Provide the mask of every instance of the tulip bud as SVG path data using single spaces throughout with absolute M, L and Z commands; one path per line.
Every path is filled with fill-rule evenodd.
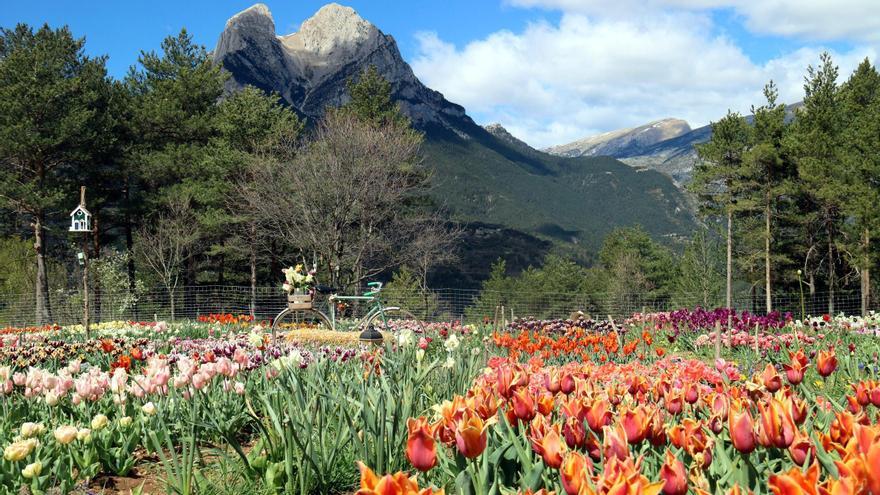
M 24 478 L 29 479 L 35 478 L 39 476 L 42 470 L 42 463 L 38 461 L 33 463 L 29 464 L 23 469 L 21 473 Z

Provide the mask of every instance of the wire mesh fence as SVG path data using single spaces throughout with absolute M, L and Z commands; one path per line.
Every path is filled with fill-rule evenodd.
M 427 291 L 392 289 L 382 292 L 387 304 L 404 307 L 425 321 L 445 321 L 458 320 L 470 322 L 519 317 L 564 318 L 576 311 L 582 311 L 595 317 L 623 319 L 637 312 L 653 312 L 687 308 L 716 306 L 700 295 L 678 295 L 673 299 L 656 297 L 648 294 L 569 293 L 486 291 L 447 288 Z M 277 287 L 217 286 L 180 287 L 175 290 L 156 289 L 133 293 L 126 291 L 112 292 L 93 290 L 90 295 L 91 321 L 139 321 L 193 319 L 214 313 L 251 314 L 258 320 L 270 320 L 287 306 L 285 294 Z M 778 294 L 773 296 L 773 310 L 791 313 L 796 317 L 828 313 L 859 314 L 861 309 L 860 293 L 854 292 L 837 292 L 833 299 L 833 311 L 830 311 L 828 293 L 804 294 Z M 0 326 L 29 326 L 35 323 L 35 298 L 33 293 L 25 294 L 0 294 Z M 50 307 L 51 321 L 63 325 L 83 322 L 82 293 L 75 290 L 50 292 Z M 736 310 L 766 313 L 763 293 L 735 294 L 732 305 Z M 338 315 L 344 317 L 360 317 L 370 308 L 366 302 L 346 301 L 333 308 Z M 327 296 L 318 296 L 315 301 L 316 307 L 327 310 Z M 878 309 L 873 301 L 869 309 Z

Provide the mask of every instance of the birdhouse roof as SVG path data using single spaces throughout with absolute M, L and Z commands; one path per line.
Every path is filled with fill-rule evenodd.
M 91 213 L 82 205 L 78 205 L 70 214 L 70 216 L 72 216 L 76 214 L 76 213 L 80 211 L 86 214 L 87 215 L 91 215 Z

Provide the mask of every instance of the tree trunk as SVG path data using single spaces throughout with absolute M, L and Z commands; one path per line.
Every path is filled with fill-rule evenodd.
M 226 258 L 224 254 L 220 254 L 219 259 L 217 264 L 218 268 L 217 281 L 217 285 L 223 286 L 225 282 L 225 264 Z
M 51 319 L 51 311 L 49 298 L 48 279 L 44 250 L 44 245 L 45 241 L 42 220 L 42 212 L 35 214 L 34 231 L 34 247 L 36 254 L 37 270 L 35 288 L 35 323 L 39 326 L 50 323 Z
M 732 331 L 732 242 L 732 221 L 733 217 L 732 210 L 728 209 L 727 221 L 726 272 L 726 306 L 728 309 L 728 332 Z
M 136 286 L 136 279 L 135 264 L 133 246 L 133 227 L 130 214 L 128 207 L 129 195 L 129 188 L 127 184 L 124 191 L 126 203 L 124 218 L 124 229 L 127 253 L 128 253 L 127 267 L 127 271 L 129 287 L 129 293 L 134 294 Z M 137 319 L 137 309 L 134 313 Z
M 861 315 L 866 317 L 870 304 L 870 234 L 869 229 L 865 228 L 863 234 L 863 257 L 862 268 L 860 272 L 861 292 Z
M 250 311 L 250 316 L 255 319 L 256 301 L 257 268 L 256 261 L 256 253 L 255 249 L 251 249 L 250 256 L 250 288 L 251 292 Z
M 829 293 L 828 298 L 828 314 L 833 316 L 834 310 L 834 288 L 835 274 L 833 254 L 833 239 L 829 228 L 828 239 L 828 264 L 829 262 L 828 289 Z
M 169 288 L 168 289 L 169 296 L 170 314 L 170 318 L 173 323 L 175 319 L 175 295 L 173 289 Z
M 771 276 L 770 240 L 771 230 L 771 214 L 769 200 L 765 208 L 765 293 L 766 313 L 769 314 L 772 310 Z

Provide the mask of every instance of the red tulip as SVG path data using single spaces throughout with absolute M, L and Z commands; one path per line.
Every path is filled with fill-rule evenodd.
M 411 418 L 407 421 L 407 425 L 409 432 L 409 436 L 407 442 L 406 455 L 408 459 L 415 468 L 421 471 L 425 472 L 437 465 L 437 452 L 434 438 L 434 434 L 436 427 L 430 425 L 424 417 L 418 418 Z
M 627 441 L 631 444 L 637 444 L 643 441 L 646 437 L 650 430 L 651 422 L 651 414 L 648 413 L 643 406 L 639 406 L 632 409 L 627 409 L 622 412 L 620 419 L 620 423 L 626 433 Z
M 613 457 L 623 460 L 629 457 L 630 453 L 626 438 L 626 433 L 620 425 L 616 424 L 615 426 L 605 426 L 603 429 L 603 454 L 606 459 Z
M 819 351 L 817 358 L 817 372 L 823 377 L 829 377 L 836 369 L 838 364 L 836 356 L 833 350 L 831 351 Z
M 754 450 L 756 441 L 754 430 L 754 421 L 748 408 L 743 406 L 741 402 L 737 400 L 734 407 L 732 407 L 728 417 L 729 431 L 734 448 L 743 453 L 748 454 Z
M 799 466 L 803 466 L 812 447 L 809 437 L 798 431 L 793 442 L 788 449 L 789 455 L 793 462 Z
M 659 473 L 661 478 L 664 482 L 662 492 L 665 495 L 685 495 L 688 490 L 687 473 L 682 462 L 675 457 L 669 450 L 666 450 L 666 462 L 662 465 Z
M 529 421 L 536 416 L 536 405 L 532 395 L 528 388 L 524 387 L 514 391 L 511 401 L 514 414 L 517 418 L 523 421 Z
M 583 425 L 583 422 L 575 417 L 569 417 L 564 421 L 562 432 L 568 447 L 573 449 L 583 447 L 586 443 L 586 431 Z
M 797 353 L 790 353 L 791 363 L 787 365 L 783 365 L 788 381 L 793 385 L 798 385 L 803 381 L 805 369 L 809 366 L 809 362 L 802 350 L 798 350 Z

